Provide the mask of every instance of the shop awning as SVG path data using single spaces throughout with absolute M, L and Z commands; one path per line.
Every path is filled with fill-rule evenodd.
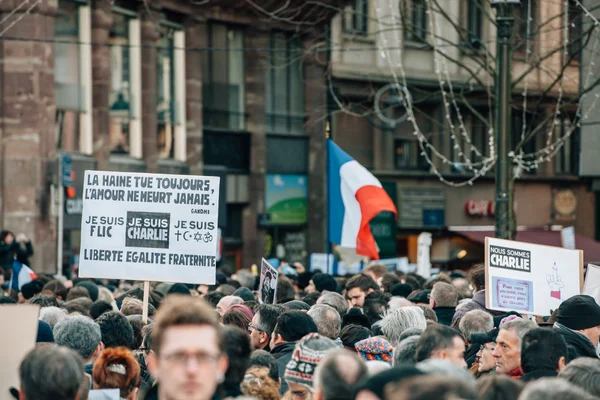
M 547 230 L 541 229 L 534 229 L 518 230 L 516 236 L 515 240 L 529 243 L 561 247 L 562 243 L 560 230 Z M 576 248 L 584 251 L 584 261 L 587 263 L 600 263 L 600 243 L 585 236 L 576 234 L 575 240 Z M 485 244 L 485 237 L 495 237 L 494 231 L 490 230 L 456 230 L 450 229 L 450 231 L 473 241 Z

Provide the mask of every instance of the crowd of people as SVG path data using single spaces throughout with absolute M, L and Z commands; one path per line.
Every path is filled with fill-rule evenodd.
M 355 276 L 343 278 L 297 268 L 300 273 L 292 277 L 280 275 L 274 304 L 257 303 L 258 277 L 243 269 L 230 276 L 218 271 L 215 286 L 151 283 L 147 321 L 143 316 L 143 288 L 134 282 L 80 279 L 66 281 L 42 274 L 18 293 L 5 293 L 0 303 L 32 303 L 40 306 L 36 347 L 28 353 L 19 366 L 20 387 L 11 389 L 15 397 L 24 400 L 85 400 L 98 389 L 118 389 L 120 399 L 203 400 L 238 398 L 265 400 L 476 400 L 554 400 L 590 400 L 600 397 L 600 360 L 597 354 L 600 332 L 600 307 L 592 297 L 580 295 L 568 299 L 545 317 L 531 318 L 516 312 L 502 313 L 486 309 L 485 268 L 475 265 L 466 276 L 462 272 L 441 273 L 427 280 L 419 275 L 393 272 L 376 263 Z

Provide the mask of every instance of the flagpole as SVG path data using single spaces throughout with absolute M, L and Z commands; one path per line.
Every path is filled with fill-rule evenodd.
M 326 273 L 329 273 L 329 263 L 331 252 L 330 231 L 330 214 L 329 210 L 330 202 L 330 191 L 329 187 L 330 167 L 330 154 L 329 150 L 330 128 L 330 123 L 331 122 L 327 121 L 325 130 L 326 146 L 326 199 L 327 197 L 326 204 L 327 211 L 326 226 L 326 249 L 327 253 L 326 260 L 327 269 Z M 334 267 L 332 262 L 331 272 L 334 273 Z

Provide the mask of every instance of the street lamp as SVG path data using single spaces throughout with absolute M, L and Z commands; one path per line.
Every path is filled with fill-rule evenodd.
M 511 67 L 512 55 L 510 43 L 514 21 L 513 13 L 514 7 L 521 4 L 520 0 L 492 0 L 491 4 L 496 10 L 497 41 L 495 95 L 496 93 L 496 112 L 495 135 L 496 150 L 497 157 L 495 175 L 496 180 L 495 223 L 495 237 L 505 239 L 511 239 L 511 222 L 514 218 L 513 211 L 513 198 L 509 183 L 511 178 L 510 171 L 510 160 L 508 154 L 510 143 L 511 110 L 510 106 L 512 82 Z

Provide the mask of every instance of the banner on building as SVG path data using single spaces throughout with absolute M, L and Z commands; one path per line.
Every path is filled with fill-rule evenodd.
M 583 282 L 583 251 L 491 238 L 486 238 L 485 260 L 486 276 L 486 308 L 501 311 L 517 311 L 525 314 L 542 316 L 551 314 L 564 300 L 581 293 Z
M 264 304 L 275 304 L 278 278 L 278 271 L 268 262 L 263 258 L 261 264 L 261 270 L 259 288 L 259 303 Z
M 215 284 L 218 240 L 217 226 L 220 182 L 219 177 L 86 171 L 85 175 L 81 229 L 80 276 L 96 278 L 142 280 L 211 284 Z

